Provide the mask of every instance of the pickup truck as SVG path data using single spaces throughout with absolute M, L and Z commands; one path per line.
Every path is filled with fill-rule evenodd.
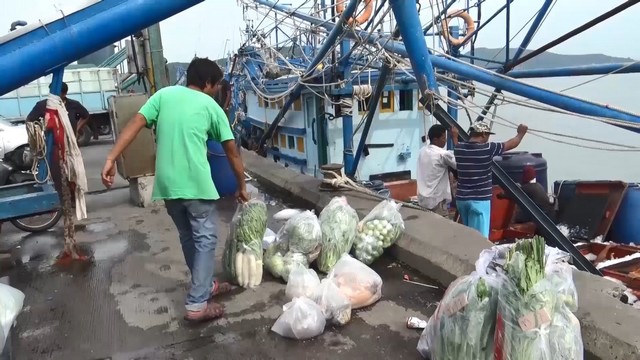
M 63 81 L 67 83 L 69 89 L 67 97 L 78 101 L 83 104 L 90 114 L 89 126 L 92 131 L 82 131 L 78 137 L 78 145 L 83 146 L 89 145 L 94 131 L 103 136 L 112 135 L 111 123 L 108 111 L 108 98 L 119 93 L 116 86 L 117 70 L 112 68 L 94 68 L 75 68 L 65 70 Z M 12 123 L 19 123 L 23 122 L 36 103 L 42 99 L 46 99 L 49 93 L 49 85 L 51 81 L 51 75 L 47 75 L 0 97 L 0 116 Z M 2 136 L 0 132 L 0 143 L 2 143 Z

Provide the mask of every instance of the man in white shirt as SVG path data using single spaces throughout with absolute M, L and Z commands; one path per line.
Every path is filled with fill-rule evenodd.
M 417 167 L 417 182 L 418 202 L 420 206 L 445 217 L 449 217 L 448 205 L 451 201 L 452 197 L 449 179 L 449 168 L 456 169 L 456 162 L 453 152 L 445 149 L 447 142 L 447 130 L 443 125 L 437 124 L 431 127 L 428 132 L 429 144 L 423 147 L 419 153 Z M 455 146 L 458 140 L 458 131 L 454 127 L 450 133 Z

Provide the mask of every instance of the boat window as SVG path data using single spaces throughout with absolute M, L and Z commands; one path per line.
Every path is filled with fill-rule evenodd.
M 413 111 L 413 105 L 414 99 L 413 94 L 414 94 L 413 90 L 400 90 L 399 93 L 399 111 Z
M 298 152 L 303 153 L 305 152 L 305 148 L 304 139 L 303 137 L 297 137 L 296 140 L 296 147 Z
M 296 145 L 294 136 L 290 135 L 289 134 L 287 138 L 288 142 L 288 149 L 294 149 Z
M 269 106 L 271 109 L 275 109 L 277 104 L 276 101 L 269 101 Z
M 258 106 L 260 107 L 264 107 L 264 102 L 262 96 L 258 94 L 256 94 L 258 101 Z
M 285 148 L 287 143 L 286 135 L 282 134 L 279 135 L 280 139 L 279 143 L 281 148 Z
M 358 108 L 359 113 L 363 113 L 366 112 L 367 108 L 368 105 L 371 98 L 371 96 L 369 96 L 362 100 L 359 100 L 358 103 Z
M 278 100 L 277 104 L 279 109 L 281 109 L 285 106 L 284 105 L 285 102 L 283 97 L 282 99 Z
M 299 98 L 295 100 L 293 104 L 293 110 L 296 111 L 301 111 L 302 109 L 301 99 Z
M 394 91 L 386 91 L 382 93 L 380 100 L 380 111 L 383 112 L 394 112 Z
M 280 146 L 279 145 L 278 141 L 279 139 L 279 135 L 276 133 L 275 132 L 272 138 L 272 145 L 276 147 Z

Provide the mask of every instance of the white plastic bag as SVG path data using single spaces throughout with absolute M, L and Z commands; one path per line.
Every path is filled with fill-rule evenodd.
M 2 351 L 11 327 L 15 321 L 23 306 L 25 296 L 23 292 L 10 286 L 0 283 L 0 354 Z
M 263 250 L 267 250 L 271 244 L 275 242 L 277 234 L 272 230 L 269 228 L 267 228 L 263 237 Z
M 337 263 L 328 276 L 336 285 L 342 294 L 346 296 L 349 300 L 353 309 L 359 309 L 371 305 L 380 299 L 382 294 L 382 279 L 377 273 L 366 265 L 345 253 Z
M 402 205 L 391 200 L 383 200 L 370 211 L 368 215 L 359 222 L 358 227 L 358 235 L 355 240 L 356 257 L 365 263 L 370 264 L 382 255 L 383 250 L 394 244 L 401 236 L 404 230 L 404 222 L 399 210 Z
M 286 221 L 293 217 L 294 216 L 304 211 L 300 209 L 283 209 L 274 215 L 273 218 L 275 220 L 282 221 Z
M 298 297 L 306 297 L 311 298 L 314 294 L 316 290 L 320 285 L 320 281 L 317 274 L 313 269 L 309 269 L 299 265 L 294 268 L 289 275 L 285 293 L 288 298 L 291 299 Z
M 316 289 L 313 299 L 321 308 L 325 316 L 325 318 L 335 325 L 343 326 L 351 320 L 351 304 L 349 300 L 345 295 L 341 293 L 339 289 L 331 279 L 323 279 L 319 286 Z
M 309 339 L 317 336 L 323 333 L 326 323 L 325 317 L 320 307 L 313 301 L 304 297 L 295 298 L 283 307 L 284 311 L 270 329 L 281 336 L 292 339 L 301 340 Z

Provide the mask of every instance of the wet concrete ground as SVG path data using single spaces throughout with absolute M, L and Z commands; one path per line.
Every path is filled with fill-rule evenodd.
M 418 359 L 416 348 L 419 332 L 405 328 L 406 316 L 418 316 L 426 319 L 435 309 L 435 303 L 442 297 L 442 291 L 403 282 L 402 277 L 405 273 L 418 282 L 432 282 L 388 259 L 380 259 L 373 267 L 382 277 L 384 282 L 382 300 L 370 308 L 354 313 L 352 321 L 343 328 L 327 327 L 321 337 L 299 342 L 282 338 L 269 330 L 285 305 L 284 285 L 268 277 L 255 291 L 238 289 L 219 300 L 226 304 L 227 315 L 222 320 L 201 326 L 189 326 L 183 322 L 184 307 L 183 302 L 188 286 L 187 271 L 173 225 L 161 206 L 143 209 L 127 205 L 128 190 L 118 190 L 107 193 L 89 196 L 88 203 L 90 218 L 78 236 L 79 242 L 94 253 L 95 262 L 63 269 L 53 267 L 53 258 L 61 249 L 61 235 L 59 230 L 40 235 L 25 235 L 12 231 L 3 234 L 0 248 L 14 248 L 12 260 L 24 259 L 24 264 L 8 268 L 9 259 L 0 264 L 0 276 L 9 275 L 12 285 L 26 293 L 25 306 L 12 336 L 14 359 L 319 359 Z M 224 200 L 218 204 L 220 232 L 216 262 L 217 272 L 221 272 L 221 257 L 228 226 L 235 209 L 234 201 Z M 272 214 L 284 207 L 279 201 L 266 196 Z M 271 222 L 270 227 L 277 231 L 277 225 Z

